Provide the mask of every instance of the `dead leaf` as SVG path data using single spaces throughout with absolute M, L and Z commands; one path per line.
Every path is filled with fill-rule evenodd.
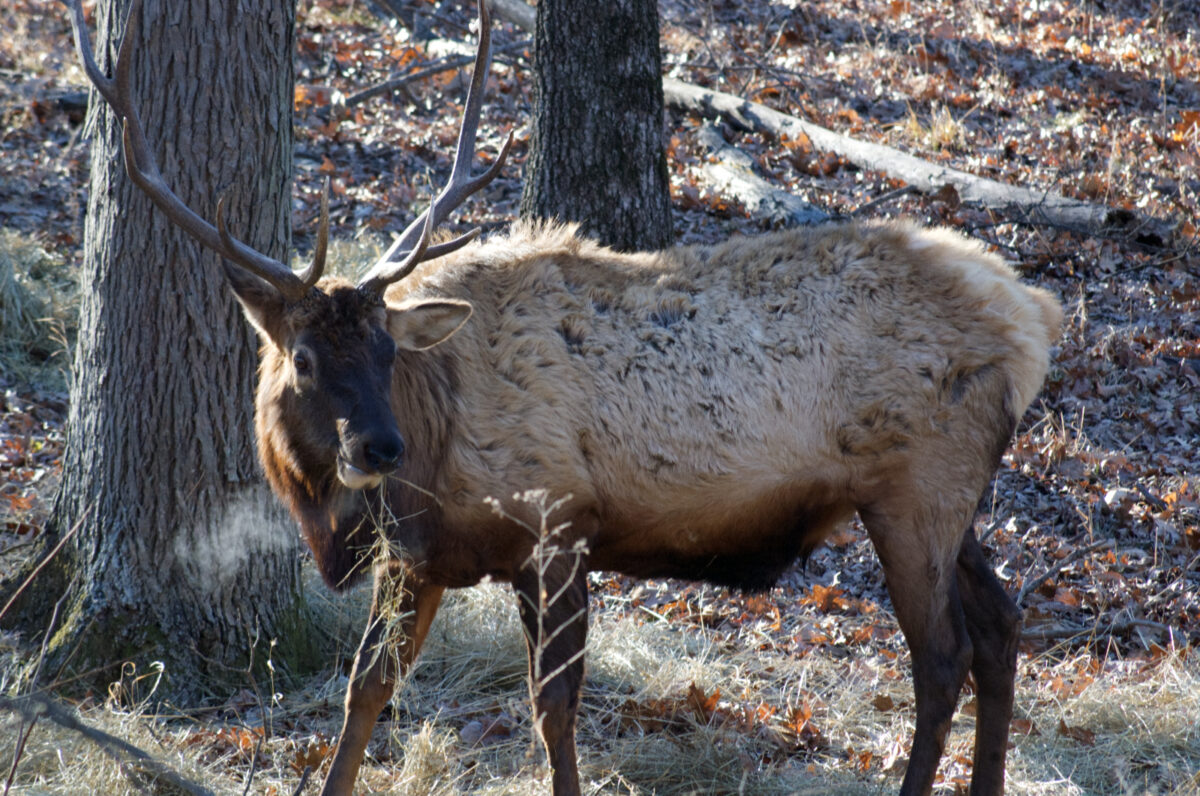
M 954 185 L 946 183 L 931 197 L 933 200 L 941 202 L 951 211 L 956 210 L 961 206 L 961 200 L 959 194 Z
M 705 695 L 704 691 L 693 681 L 689 686 L 686 698 L 687 704 L 701 724 L 708 724 L 712 718 L 718 706 L 720 697 L 720 689 L 715 690 L 711 695 Z
M 1032 720 L 1025 718 L 1014 718 L 1010 725 L 1011 732 L 1022 735 L 1029 736 L 1041 735 Z
M 306 767 L 316 772 L 332 752 L 333 748 L 322 736 L 318 735 L 304 747 L 297 750 L 291 762 L 291 766 L 297 774 L 302 774 Z
M 1082 727 L 1072 727 L 1067 725 L 1061 718 L 1057 729 L 1058 735 L 1072 739 L 1086 746 L 1093 746 L 1095 743 L 1095 733 Z

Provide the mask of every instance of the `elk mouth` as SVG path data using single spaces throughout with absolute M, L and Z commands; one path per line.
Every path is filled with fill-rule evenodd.
M 368 472 L 350 463 L 340 455 L 337 459 L 337 476 L 343 485 L 352 490 L 358 490 L 375 487 L 381 483 L 383 476 L 380 472 Z

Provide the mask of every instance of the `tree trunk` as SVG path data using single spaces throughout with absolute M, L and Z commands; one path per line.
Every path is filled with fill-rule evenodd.
M 253 432 L 253 393 L 257 344 L 232 297 L 217 259 L 172 225 L 125 175 L 120 130 L 108 109 L 93 92 L 94 140 L 82 279 L 82 302 L 62 481 L 47 534 L 47 547 L 74 534 L 21 598 L 21 618 L 40 635 L 57 612 L 48 652 L 50 663 L 84 673 L 103 667 L 91 682 L 111 682 L 123 660 L 165 663 L 168 693 L 185 699 L 243 676 L 252 654 L 262 664 L 270 639 L 284 642 L 273 651 L 275 667 L 296 663 L 307 653 L 296 539 L 257 473 Z M 213 219 L 217 197 L 224 192 L 229 229 L 246 243 L 286 263 L 290 234 L 294 0 L 237 3 L 230 0 L 144 0 L 140 29 L 134 30 L 133 90 L 147 137 L 171 189 L 199 213 Z M 97 54 L 106 72 L 124 23 L 127 0 L 104 0 L 98 6 Z
M 610 0 L 603 2 L 576 0 L 543 0 L 538 4 L 535 40 L 535 109 L 521 215 L 582 222 L 583 231 L 620 250 L 659 249 L 673 242 L 668 177 L 663 138 L 663 101 L 657 5 L 653 0 Z

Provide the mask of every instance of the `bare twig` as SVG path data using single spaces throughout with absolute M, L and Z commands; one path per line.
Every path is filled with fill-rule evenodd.
M 1050 567 L 1035 578 L 1028 580 L 1023 584 L 1016 601 L 1018 605 L 1023 605 L 1025 597 L 1063 569 L 1089 554 L 1098 550 L 1112 547 L 1114 543 L 1112 539 L 1104 539 L 1077 549 Z
M 1162 512 L 1168 508 L 1168 504 L 1160 498 L 1150 493 L 1144 485 L 1139 482 L 1135 482 L 1134 487 L 1148 504 L 1157 512 Z
M 52 613 L 43 637 L 36 666 L 28 684 L 30 691 L 35 689 L 46 659 L 47 650 L 55 628 L 62 605 L 72 593 L 80 577 L 80 572 L 76 572 L 70 583 L 53 607 Z
M 181 776 L 138 747 L 118 737 L 83 723 L 68 711 L 44 694 L 33 694 L 16 698 L 0 697 L 0 708 L 19 714 L 24 720 L 32 722 L 44 716 L 63 728 L 79 733 L 115 760 L 129 779 L 140 787 L 140 783 L 131 769 L 131 762 L 136 764 L 136 768 L 157 779 L 161 779 L 180 791 L 197 796 L 216 796 L 212 791 Z
M 8 777 L 5 784 L 4 792 L 4 796 L 8 796 L 13 782 L 28 739 L 32 733 L 37 721 L 37 716 L 29 720 L 27 727 L 22 727 L 23 731 L 19 735 Z M 24 718 L 22 722 L 24 726 Z
M 255 746 L 252 756 L 249 769 L 246 776 L 245 783 L 242 796 L 247 796 L 249 792 L 256 769 L 260 754 L 265 738 L 264 736 L 260 736 Z
M 546 490 L 532 490 L 513 496 L 538 511 L 539 519 L 537 528 L 507 512 L 499 501 L 489 498 L 487 502 L 496 514 L 515 523 L 530 532 L 536 540 L 530 554 L 521 568 L 532 568 L 536 575 L 536 593 L 532 595 L 518 589 L 518 597 L 536 619 L 531 628 L 529 621 L 522 624 L 530 650 L 530 688 L 535 708 L 545 687 L 585 655 L 582 647 L 548 673 L 543 670 L 545 652 L 554 640 L 587 614 L 587 602 L 551 628 L 547 622 L 552 607 L 565 597 L 576 580 L 586 569 L 587 545 L 582 538 L 568 545 L 562 534 L 570 528 L 569 522 L 551 526 L 550 517 L 573 498 L 570 494 L 550 503 Z M 569 562 L 569 570 L 565 578 L 549 577 L 550 569 Z M 542 717 L 535 719 L 535 729 Z
M 27 684 L 29 690 L 35 689 L 45 661 L 47 648 L 59 615 L 63 603 L 71 593 L 78 579 L 78 572 L 63 594 L 55 604 L 43 638 L 38 659 L 34 671 Z M 21 760 L 25 747 L 37 721 L 36 717 L 28 723 L 28 728 L 23 727 L 13 756 L 13 760 L 4 790 L 4 796 L 8 796 Z
M 1023 631 L 1022 637 L 1026 639 L 1045 641 L 1059 641 L 1083 636 L 1110 635 L 1119 635 L 1137 628 L 1144 628 L 1163 633 L 1172 639 L 1183 634 L 1179 629 L 1156 621 L 1138 618 L 1114 622 L 1104 629 L 1098 624 L 1088 627 L 1070 625 L 1063 623 L 1042 627 L 1029 628 Z
M 881 195 L 852 211 L 851 216 L 858 217 L 864 214 L 878 206 L 894 200 L 906 195 L 920 192 L 914 186 L 906 185 Z
M 470 64 L 475 60 L 475 56 L 458 56 L 424 68 L 393 77 L 381 83 L 348 96 L 343 104 L 348 108 L 356 106 L 375 97 L 383 95 L 414 82 L 439 73 L 449 71 Z M 521 50 L 532 46 L 532 41 L 527 39 L 494 49 L 495 55 Z
M 5 605 L 0 611 L 0 618 L 3 618 L 11 607 L 33 580 L 42 570 L 58 553 L 62 548 L 74 535 L 82 525 L 90 510 L 90 506 L 75 524 L 58 542 L 46 557 L 37 565 L 32 573 L 26 578 L 9 599 Z
M 306 765 L 302 773 L 296 788 L 292 792 L 291 796 L 299 796 L 304 790 L 313 771 L 313 767 L 310 765 Z

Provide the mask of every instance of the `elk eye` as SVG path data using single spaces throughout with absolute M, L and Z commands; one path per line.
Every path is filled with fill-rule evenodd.
M 308 355 L 302 351 L 298 351 L 293 354 L 293 363 L 296 373 L 301 376 L 309 376 L 311 369 L 311 364 Z

